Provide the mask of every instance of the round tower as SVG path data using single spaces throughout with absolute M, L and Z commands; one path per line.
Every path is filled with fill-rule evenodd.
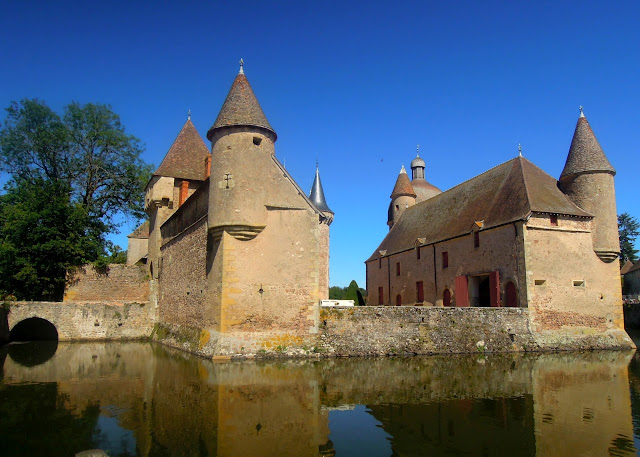
M 406 171 L 404 165 L 403 165 L 400 171 L 391 195 L 391 201 L 388 212 L 388 225 L 390 230 L 397 221 L 398 221 L 402 214 L 409 206 L 413 206 L 416 202 L 416 194 L 409 179 Z
M 614 182 L 615 170 L 607 159 L 586 118 L 580 107 L 581 111 L 573 137 L 565 166 L 559 180 L 559 188 L 577 205 L 594 216 L 592 224 L 592 238 L 594 251 L 602 261 L 609 263 L 618 257 L 620 249 L 618 233 Z
M 215 122 L 208 132 L 207 137 L 212 143 L 212 156 L 210 182 L 209 215 L 209 226 L 215 238 L 221 236 L 222 230 L 239 239 L 252 239 L 266 226 L 266 211 L 265 204 L 267 192 L 262 174 L 267 167 L 275 150 L 276 133 L 270 125 L 260 106 L 244 73 L 242 60 L 241 67 Z
M 412 179 L 411 184 L 416 194 L 416 203 L 418 203 L 427 200 L 436 195 L 442 193 L 442 191 L 425 180 L 425 169 L 426 165 L 424 160 L 419 155 L 419 150 L 418 150 L 415 158 L 411 161 Z

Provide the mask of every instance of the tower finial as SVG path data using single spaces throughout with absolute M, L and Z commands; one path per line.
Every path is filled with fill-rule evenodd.
M 191 116 L 191 111 L 192 110 L 188 109 L 188 120 L 190 120 Z
M 579 107 L 580 112 L 580 116 L 578 117 L 585 117 L 583 110 L 583 106 L 581 104 Z
M 518 145 L 519 157 L 522 157 L 522 148 L 520 142 Z
M 239 62 L 240 65 L 239 74 L 244 74 L 244 68 L 243 70 L 244 62 L 242 58 L 241 58 Z
M 420 145 L 418 144 L 416 149 L 417 153 L 417 157 L 419 157 L 419 151 Z

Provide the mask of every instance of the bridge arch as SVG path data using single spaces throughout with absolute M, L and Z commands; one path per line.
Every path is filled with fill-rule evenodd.
M 54 324 L 45 319 L 37 317 L 30 317 L 19 322 L 12 327 L 9 334 L 9 341 L 58 341 L 58 332 Z

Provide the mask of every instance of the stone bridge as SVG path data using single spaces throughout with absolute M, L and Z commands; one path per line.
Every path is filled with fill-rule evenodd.
M 5 305 L 0 317 L 0 341 L 49 340 L 69 341 L 78 340 L 107 340 L 147 338 L 151 335 L 155 321 L 156 309 L 150 302 L 89 302 L 82 303 L 66 302 L 12 302 Z

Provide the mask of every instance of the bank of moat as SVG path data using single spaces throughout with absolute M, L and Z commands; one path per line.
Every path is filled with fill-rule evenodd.
M 62 339 L 145 337 L 208 357 L 393 355 L 459 352 L 558 350 L 635 347 L 625 333 L 618 261 L 619 248 L 614 183 L 615 172 L 581 110 L 561 177 L 553 178 L 521 155 L 443 192 L 426 181 L 426 160 L 417 156 L 411 163 L 412 180 L 403 167 L 393 188 L 387 216 L 389 232 L 365 263 L 369 306 L 344 309 L 321 308 L 321 300 L 329 297 L 329 234 L 334 215 L 325 198 L 317 165 L 311 193 L 304 192 L 275 156 L 276 131 L 268 121 L 241 67 L 207 136 L 209 148 L 188 118 L 146 187 L 145 204 L 149 219 L 129 236 L 128 264 L 97 273 L 89 266 L 72 274 L 63 305 L 52 305 L 49 313 L 44 305 L 14 304 L 8 319 L 15 326 L 17 316 L 51 318 Z M 119 307 L 129 306 L 126 320 Z

